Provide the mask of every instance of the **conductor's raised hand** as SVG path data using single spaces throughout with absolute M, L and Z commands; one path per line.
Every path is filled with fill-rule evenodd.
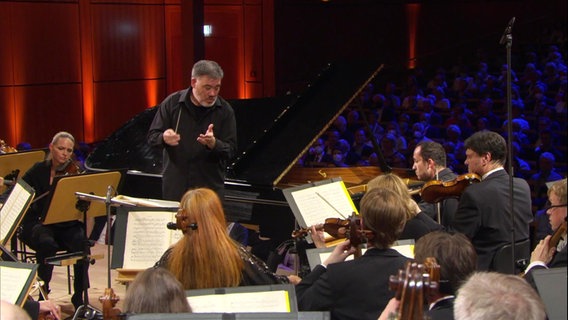
M 176 146 L 178 145 L 181 138 L 181 136 L 172 129 L 167 129 L 163 134 L 163 141 L 168 145 L 172 146 Z
M 197 141 L 203 145 L 207 146 L 209 149 L 213 149 L 215 146 L 216 141 L 213 130 L 214 125 L 213 124 L 209 124 L 208 128 L 205 134 L 200 134 L 197 139 Z

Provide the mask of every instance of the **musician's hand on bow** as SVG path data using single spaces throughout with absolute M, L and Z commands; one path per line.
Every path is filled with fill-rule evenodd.
M 52 315 L 55 319 L 60 320 L 61 318 L 61 307 L 53 302 L 52 300 L 42 300 L 44 301 L 39 301 L 39 313 L 48 313 Z
M 181 138 L 181 136 L 172 129 L 167 129 L 163 134 L 163 141 L 168 145 L 172 146 L 176 146 L 178 145 Z
M 350 255 L 354 254 L 356 252 L 356 248 L 352 247 L 350 242 L 351 241 L 347 240 L 337 245 L 332 252 L 324 262 L 323 265 L 327 267 L 330 263 L 331 264 L 343 261 Z
M 391 314 L 396 314 L 399 308 L 400 304 L 400 300 L 395 299 L 397 298 L 393 298 L 391 299 L 390 299 L 387 305 L 380 315 L 378 319 L 376 320 L 386 320 L 391 319 Z
M 547 264 L 551 261 L 553 256 L 556 249 L 555 247 L 550 247 L 549 243 L 551 238 L 550 234 L 544 238 L 544 239 L 540 241 L 531 254 L 531 263 L 536 261 L 540 261 L 545 263 L 546 264 Z
M 311 234 L 310 232 L 313 241 L 316 248 L 324 248 L 326 247 L 325 243 L 325 239 L 324 232 L 321 228 L 318 230 L 315 225 L 310 228 Z
M 294 285 L 295 285 L 299 284 L 302 280 L 302 278 L 296 275 L 288 275 L 287 277 L 290 283 Z
M 209 124 L 208 128 L 205 134 L 200 134 L 198 138 L 197 137 L 197 141 L 203 145 L 207 146 L 209 149 L 213 149 L 215 146 L 216 140 L 213 131 L 214 124 Z

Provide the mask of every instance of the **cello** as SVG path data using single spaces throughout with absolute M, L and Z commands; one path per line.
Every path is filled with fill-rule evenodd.
M 416 320 L 425 319 L 424 314 L 424 303 L 435 301 L 439 295 L 438 291 L 440 278 L 439 273 L 440 268 L 435 259 L 430 257 L 422 264 L 412 261 L 407 262 L 405 269 L 401 269 L 397 275 L 391 275 L 389 282 L 389 289 L 395 292 L 395 299 L 400 301 L 399 306 L 395 312 L 388 315 L 388 320 Z

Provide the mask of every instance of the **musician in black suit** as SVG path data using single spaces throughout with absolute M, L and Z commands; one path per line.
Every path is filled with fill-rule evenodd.
M 413 164 L 412 168 L 415 172 L 418 179 L 425 182 L 426 184 L 435 180 L 446 182 L 455 180 L 457 176 L 451 169 L 446 167 L 446 153 L 442 145 L 434 141 L 421 141 L 415 148 L 413 154 Z M 439 204 L 429 203 L 421 199 L 418 205 L 422 212 L 426 214 L 447 228 L 450 225 L 458 205 L 458 200 L 455 198 L 448 198 L 441 201 Z M 438 212 L 440 217 L 440 221 L 438 221 Z
M 429 297 L 429 305 L 426 305 L 425 311 L 425 315 L 428 319 L 435 320 L 454 320 L 453 309 L 456 292 L 461 284 L 474 272 L 477 266 L 477 256 L 474 248 L 469 239 L 462 234 L 458 233 L 450 233 L 443 231 L 437 231 L 426 234 L 417 241 L 414 249 L 415 255 L 415 260 L 419 263 L 424 263 L 428 257 L 435 258 L 438 265 L 440 266 L 439 271 L 440 280 L 438 284 L 438 289 L 432 297 Z M 396 314 L 400 306 L 400 302 L 393 297 L 379 319 L 388 319 L 391 313 Z
M 388 289 L 390 275 L 397 274 L 399 269 L 404 268 L 405 264 L 409 259 L 389 247 L 396 241 L 404 226 L 406 217 L 406 206 L 396 193 L 386 188 L 376 188 L 368 191 L 361 200 L 361 218 L 362 228 L 370 230 L 367 250 L 362 256 L 349 261 L 343 261 L 348 256 L 356 252 L 348 240 L 337 246 L 332 253 L 322 264 L 315 267 L 296 287 L 296 291 L 299 309 L 303 311 L 330 311 L 331 319 L 376 320 L 380 313 L 395 294 Z
M 552 237 L 550 235 L 541 240 L 531 254 L 531 262 L 525 271 L 525 279 L 535 287 L 532 270 L 559 267 L 567 267 L 567 235 L 566 228 L 567 206 L 567 179 L 565 178 L 554 183 L 548 190 L 548 197 L 550 204 L 546 210 L 554 235 L 558 242 L 555 246 L 550 244 Z
M 498 249 L 511 242 L 512 221 L 511 217 L 510 198 L 511 191 L 509 186 L 510 178 L 504 167 L 506 161 L 507 151 L 505 139 L 497 133 L 489 131 L 479 131 L 465 140 L 466 156 L 465 162 L 469 172 L 478 174 L 481 178 L 481 182 L 468 186 L 461 196 L 455 216 L 451 226 L 454 230 L 465 234 L 472 242 L 478 254 L 478 270 L 493 270 L 492 261 Z M 515 243 L 529 238 L 529 224 L 533 218 L 531 207 L 531 194 L 527 181 L 514 177 L 512 194 L 513 199 Z

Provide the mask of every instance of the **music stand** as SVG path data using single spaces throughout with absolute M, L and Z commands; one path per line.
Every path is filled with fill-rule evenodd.
M 46 225 L 83 219 L 83 224 L 85 235 L 85 242 L 82 254 L 82 259 L 80 263 L 84 263 L 84 283 L 82 287 L 83 293 L 83 305 L 77 309 L 76 314 L 84 310 L 89 310 L 88 299 L 88 273 L 87 266 L 90 263 L 88 253 L 90 245 L 88 239 L 86 224 L 88 218 L 103 216 L 106 212 L 104 203 L 96 203 L 92 206 L 87 202 L 76 198 L 76 192 L 82 192 L 88 194 L 106 194 L 108 189 L 113 188 L 116 190 L 120 182 L 122 174 L 118 171 L 107 171 L 109 172 L 90 173 L 66 176 L 61 176 L 54 178 L 48 197 L 49 206 L 46 207 L 42 216 L 42 223 Z M 91 306 L 90 310 L 95 310 Z

